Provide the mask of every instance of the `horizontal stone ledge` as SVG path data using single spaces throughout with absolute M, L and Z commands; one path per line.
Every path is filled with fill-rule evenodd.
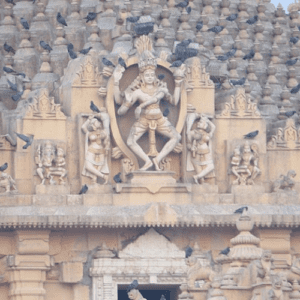
M 127 206 L 71 206 L 46 206 L 48 207 L 36 206 L 0 207 L 0 228 L 76 228 L 123 227 L 190 227 L 225 227 L 223 226 L 235 227 L 240 214 L 234 214 L 234 211 L 242 205 L 236 205 L 170 205 L 166 203 L 154 203 L 152 204 L 127 207 Z M 254 222 L 256 227 L 300 227 L 300 205 L 287 206 L 263 205 L 248 205 L 248 212 Z

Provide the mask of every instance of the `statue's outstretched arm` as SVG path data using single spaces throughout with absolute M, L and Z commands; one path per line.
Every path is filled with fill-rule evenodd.
M 125 70 L 125 68 L 118 64 L 114 71 L 113 75 L 114 85 L 114 96 L 115 102 L 119 105 L 123 104 L 122 103 L 122 98 L 121 93 L 119 87 L 119 82 L 123 75 L 123 73 Z

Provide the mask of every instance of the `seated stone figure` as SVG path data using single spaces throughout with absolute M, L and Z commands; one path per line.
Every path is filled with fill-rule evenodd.
M 8 193 L 12 191 L 18 192 L 16 187 L 15 182 L 10 175 L 4 172 L 2 172 L 0 176 L 0 191 L 4 190 L 4 193 Z
M 268 292 L 268 300 L 284 300 L 285 298 L 282 289 L 282 280 L 278 277 L 276 277 L 273 284 L 273 288 Z
M 295 186 L 295 181 L 292 179 L 296 176 L 296 172 L 293 170 L 289 170 L 286 176 L 284 175 L 280 175 L 280 176 L 273 184 L 273 191 L 276 192 L 280 190 L 280 189 L 285 190 L 293 190 L 294 184 Z
M 272 271 L 273 266 L 271 257 L 272 255 L 271 251 L 265 250 L 262 255 L 261 259 L 253 261 L 250 266 L 252 273 L 252 277 L 254 281 L 253 284 L 261 283 L 262 281 L 266 282 L 270 282 L 270 278 Z
M 145 299 L 139 291 L 140 290 L 135 289 L 131 289 L 133 290 L 128 291 L 128 296 L 130 300 L 148 300 L 146 299 Z

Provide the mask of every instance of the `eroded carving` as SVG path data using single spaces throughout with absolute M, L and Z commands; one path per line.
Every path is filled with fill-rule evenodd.
M 281 174 L 277 180 L 273 182 L 273 191 L 276 192 L 280 190 L 280 189 L 288 191 L 291 190 L 293 190 L 295 183 L 296 182 L 292 179 L 296 176 L 296 172 L 293 170 L 289 170 L 286 176 Z
M 18 192 L 15 181 L 14 180 L 9 174 L 5 172 L 1 172 L 0 179 L 0 194 L 7 193 L 16 193 Z
M 253 275 L 252 277 L 254 281 L 253 284 L 257 284 L 262 282 L 262 281 L 266 282 L 270 282 L 273 267 L 272 252 L 268 250 L 264 250 L 266 251 L 263 251 L 261 259 L 253 261 L 251 265 L 250 264 L 250 269 L 252 269 L 252 273 Z

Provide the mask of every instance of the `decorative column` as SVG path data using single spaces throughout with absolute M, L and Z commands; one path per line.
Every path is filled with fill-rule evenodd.
M 46 271 L 50 269 L 50 255 L 48 255 L 49 249 L 49 235 L 50 231 L 21 230 L 16 232 L 17 254 L 8 258 L 10 287 L 9 294 L 10 300 L 43 300 L 45 297 L 44 283 L 46 279 Z

